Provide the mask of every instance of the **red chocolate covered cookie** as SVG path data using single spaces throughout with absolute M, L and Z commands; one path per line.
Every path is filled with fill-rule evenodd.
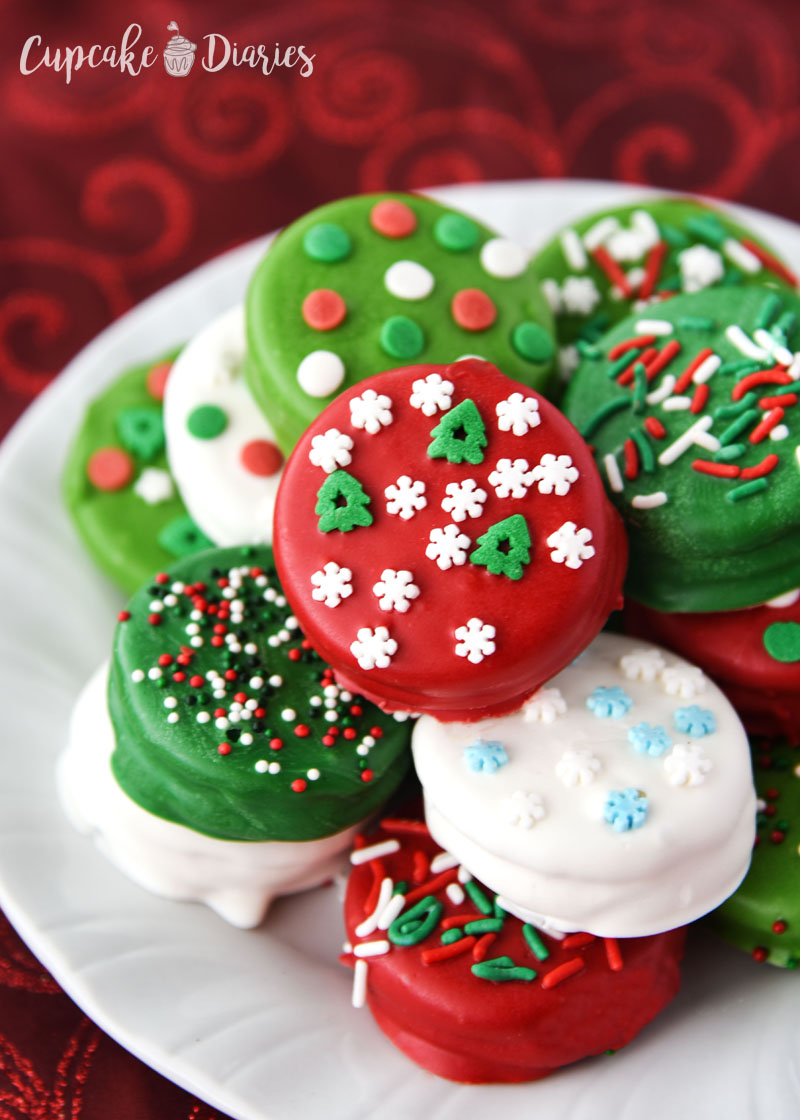
M 784 735 L 794 745 L 800 745 L 800 593 L 798 589 L 761 606 L 736 611 L 705 613 L 670 613 L 660 612 L 631 601 L 626 604 L 625 625 L 630 633 L 658 642 L 691 659 L 717 681 L 730 699 L 748 731 L 757 735 Z
M 618 940 L 578 932 L 558 940 L 506 913 L 491 894 L 461 869 L 455 859 L 437 847 L 419 821 L 388 820 L 354 852 L 344 909 L 349 943 L 342 961 L 355 968 L 353 1004 L 367 1003 L 381 1029 L 409 1057 L 435 1074 L 462 1082 L 517 1082 L 537 1079 L 570 1062 L 625 1046 L 669 1001 L 677 990 L 685 927 L 653 936 Z
M 469 720 L 513 710 L 587 646 L 618 602 L 627 554 L 621 521 L 607 500 L 588 448 L 564 415 L 533 391 L 507 378 L 487 362 L 468 358 L 452 365 L 406 367 L 371 378 L 339 396 L 308 429 L 287 464 L 276 507 L 274 550 L 284 589 L 303 630 L 343 684 L 390 709 L 422 711 L 446 720 Z

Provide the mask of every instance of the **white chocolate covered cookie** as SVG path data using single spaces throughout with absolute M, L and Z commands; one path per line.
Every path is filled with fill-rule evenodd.
M 719 689 L 698 669 L 673 654 L 604 632 L 579 658 L 511 715 L 473 723 L 443 724 L 426 715 L 417 722 L 412 741 L 415 765 L 425 793 L 427 823 L 434 839 L 501 897 L 506 909 L 545 928 L 564 931 L 585 930 L 602 937 L 648 936 L 692 921 L 716 907 L 734 891 L 748 869 L 755 830 L 755 803 L 747 739 L 735 711 Z

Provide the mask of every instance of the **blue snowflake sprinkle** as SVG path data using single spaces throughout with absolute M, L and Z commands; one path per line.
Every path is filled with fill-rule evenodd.
M 603 718 L 620 718 L 633 706 L 632 698 L 619 686 L 608 687 L 598 686 L 586 700 L 586 704 L 596 717 Z
M 621 791 L 612 791 L 608 793 L 604 806 L 604 818 L 618 833 L 641 827 L 647 818 L 649 807 L 648 798 L 634 788 L 628 788 Z
M 674 723 L 678 731 L 697 737 L 701 737 L 716 732 L 716 721 L 712 712 L 694 704 L 686 707 L 677 709 L 674 714 Z
M 628 730 L 627 738 L 638 753 L 647 754 L 653 757 L 657 757 L 664 753 L 672 744 L 672 740 L 664 727 L 660 725 L 652 725 L 646 722 L 640 722 Z
M 472 772 L 489 774 L 493 773 L 508 762 L 508 757 L 503 745 L 500 741 L 486 741 L 479 739 L 464 749 L 464 759 L 467 766 Z

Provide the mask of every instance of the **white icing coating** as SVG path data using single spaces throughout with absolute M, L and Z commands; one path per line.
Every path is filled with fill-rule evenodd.
M 390 294 L 400 299 L 413 301 L 423 299 L 429 295 L 433 289 L 435 281 L 432 273 L 425 267 L 417 262 L 409 260 L 400 260 L 392 264 L 386 271 L 384 275 L 384 283 L 387 290 Z
M 310 396 L 317 398 L 323 398 L 335 392 L 342 384 L 345 374 L 345 366 L 338 354 L 328 350 L 320 349 L 311 352 L 302 359 L 297 368 L 296 376 L 299 387 Z
M 255 440 L 275 444 L 275 434 L 253 399 L 241 370 L 246 351 L 244 308 L 240 305 L 213 320 L 186 346 L 173 365 L 166 383 L 163 405 L 167 452 L 170 468 L 187 509 L 201 530 L 219 546 L 271 542 L 274 505 L 282 470 L 267 476 L 253 474 L 242 462 L 242 449 Z M 215 405 L 224 411 L 228 423 L 219 436 L 201 440 L 188 432 L 187 417 L 200 405 Z
M 427 823 L 435 840 L 510 905 L 513 913 L 535 914 L 561 930 L 585 930 L 601 936 L 639 936 L 653 934 L 695 920 L 721 903 L 738 885 L 748 868 L 755 830 L 755 802 L 747 737 L 730 703 L 711 681 L 693 702 L 713 713 L 717 730 L 700 738 L 680 734 L 675 727 L 674 713 L 688 701 L 665 693 L 661 680 L 627 676 L 619 665 L 638 649 L 628 638 L 602 633 L 579 660 L 549 682 L 562 694 L 568 709 L 551 723 L 528 721 L 523 709 L 509 716 L 470 723 L 441 723 L 425 715 L 417 722 L 412 741 L 414 762 L 425 793 Z M 640 790 L 649 801 L 648 815 L 641 826 L 619 832 L 604 819 L 604 807 L 610 791 Z M 472 772 L 464 762 L 464 749 L 479 739 L 501 742 L 509 760 L 490 775 Z M 664 727 L 674 742 L 671 753 L 658 757 L 638 752 L 628 740 L 628 730 L 643 722 Z M 598 718 L 585 702 L 597 687 L 622 689 L 633 701 L 631 708 L 616 717 Z M 517 791 L 538 796 L 544 814 L 527 828 L 509 820 L 504 805 L 511 800 L 522 801 Z M 664 659 L 690 677 L 691 666 L 669 653 Z
M 120 789 L 108 765 L 114 746 L 114 735 L 106 704 L 107 664 L 95 673 L 82 692 L 72 714 L 68 745 L 58 761 L 58 783 L 61 802 L 75 827 L 92 837 L 103 854 L 128 877 L 151 892 L 174 900 L 203 902 L 231 924 L 245 929 L 258 926 L 274 897 L 317 886 L 342 870 L 360 824 L 323 839 L 299 842 L 242 842 L 216 839 L 160 818 L 141 808 Z
M 509 240 L 497 237 L 489 240 L 481 247 L 480 260 L 483 268 L 489 275 L 499 278 L 512 278 L 522 274 L 527 266 L 528 258 L 527 252 L 521 245 Z
M 768 601 L 763 605 L 775 609 L 780 609 L 792 606 L 800 599 L 800 587 Z

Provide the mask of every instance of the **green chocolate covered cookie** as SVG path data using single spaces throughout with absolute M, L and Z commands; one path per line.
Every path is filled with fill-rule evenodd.
M 800 750 L 789 747 L 785 741 L 751 740 L 756 789 L 760 799 L 757 820 L 757 839 L 750 870 L 738 890 L 709 917 L 710 924 L 724 938 L 753 955 L 756 960 L 793 969 L 800 963 L 800 807 Z
M 672 197 L 639 202 L 593 213 L 558 232 L 534 258 L 534 266 L 541 279 L 544 292 L 554 312 L 556 332 L 560 347 L 559 366 L 564 377 L 570 375 L 580 359 L 576 342 L 594 342 L 615 323 L 649 303 L 655 304 L 674 294 L 695 292 L 710 287 L 769 283 L 796 288 L 796 278 L 762 241 L 723 211 L 694 198 Z
M 363 699 L 341 690 L 299 629 L 276 577 L 270 548 L 249 546 L 208 551 L 175 564 L 134 595 L 117 629 L 109 685 L 109 710 L 117 739 L 111 767 L 118 784 L 132 800 L 155 815 L 219 839 L 302 841 L 333 835 L 368 816 L 386 800 L 400 782 L 408 766 L 410 723 L 387 715 Z
M 680 296 L 625 320 L 585 350 L 585 355 L 567 390 L 562 408 L 593 448 L 609 494 L 626 521 L 630 544 L 630 564 L 626 588 L 631 597 L 661 611 L 720 611 L 752 606 L 779 596 L 800 585 L 800 409 L 798 399 L 800 372 L 800 298 L 788 290 L 752 287 L 718 289 Z
M 543 392 L 549 384 L 555 349 L 552 337 L 552 317 L 522 248 L 502 238 L 472 218 L 419 195 L 362 195 L 331 203 L 299 219 L 279 236 L 252 277 L 247 300 L 248 378 L 254 396 L 271 421 L 283 450 L 289 451 L 312 420 L 337 393 L 378 372 L 413 363 L 449 363 L 465 355 L 477 355 L 494 363 L 507 375 Z
M 126 593 L 131 593 L 150 576 L 179 557 L 211 546 L 211 542 L 197 527 L 188 514 L 170 474 L 166 458 L 162 408 L 164 384 L 177 350 L 153 363 L 141 364 L 126 371 L 91 404 L 69 452 L 62 479 L 65 502 L 83 543 L 98 567 Z

